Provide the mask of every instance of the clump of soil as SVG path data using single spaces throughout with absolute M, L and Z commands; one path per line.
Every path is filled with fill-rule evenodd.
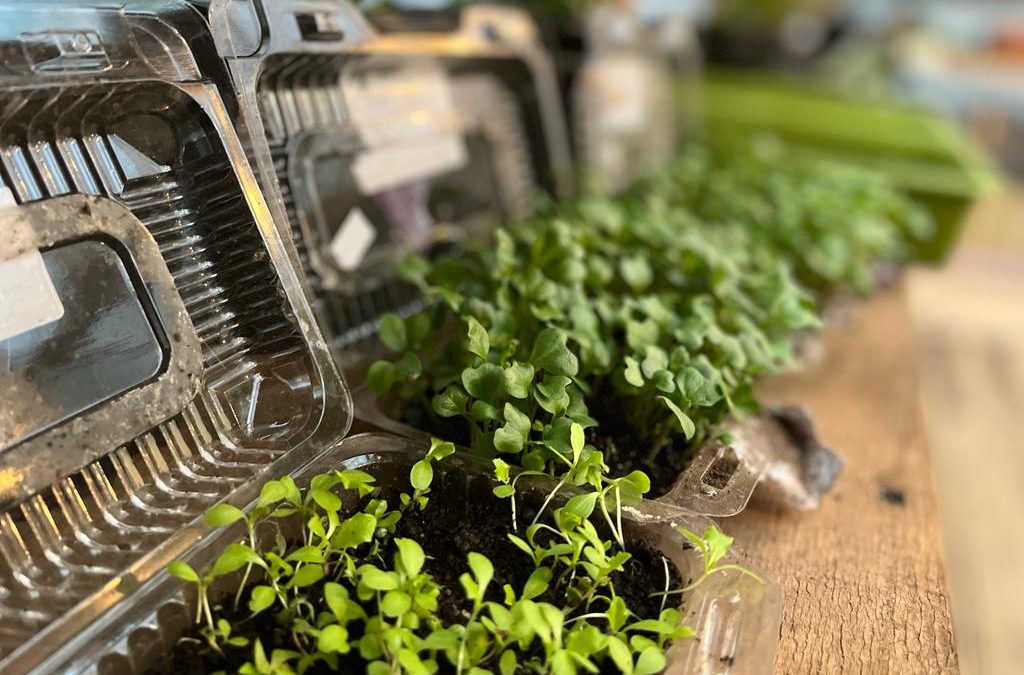
M 399 522 L 394 536 L 416 539 L 428 557 L 423 570 L 431 574 L 440 588 L 439 615 L 445 623 L 466 622 L 469 606 L 459 580 L 461 574 L 468 571 L 467 554 L 472 551 L 486 555 L 494 565 L 495 575 L 488 592 L 490 600 L 502 602 L 504 583 L 520 589 L 535 567 L 529 557 L 507 539 L 511 526 L 510 503 L 491 496 L 488 488 L 476 491 L 446 489 L 445 482 L 435 480 L 435 487 L 425 511 L 409 511 Z M 665 588 L 665 573 L 661 555 L 645 541 L 635 541 L 628 544 L 632 557 L 623 571 L 614 575 L 616 592 L 639 618 L 657 618 L 662 601 L 649 595 Z M 147 671 L 152 675 L 172 675 L 210 673 L 219 670 L 234 672 L 251 658 L 252 648 L 227 648 L 225 657 L 214 653 L 194 625 L 191 632 L 179 641 L 167 656 Z M 245 606 L 247 592 L 238 610 L 233 607 L 234 588 L 224 590 L 214 617 L 227 619 L 233 626 L 232 634 L 260 640 L 269 655 L 273 648 L 287 644 L 288 627 L 279 625 L 272 610 L 251 618 Z M 532 520 L 537 505 L 521 498 L 518 504 L 518 520 L 521 528 Z M 355 650 L 341 664 L 340 672 L 364 672 L 366 665 Z M 551 589 L 537 600 L 563 606 L 566 601 L 564 589 Z M 307 589 L 307 596 L 316 602 L 322 595 L 322 582 Z M 678 588 L 682 582 L 675 567 L 669 564 L 671 587 Z M 330 672 L 322 664 L 306 672 L 315 675 Z M 383 558 L 390 564 L 395 548 L 389 547 Z M 388 495 L 390 503 L 398 504 L 396 493 Z

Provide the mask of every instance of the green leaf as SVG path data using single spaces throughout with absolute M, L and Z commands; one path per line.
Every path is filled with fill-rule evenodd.
M 504 407 L 505 424 L 496 430 L 494 436 L 494 446 L 499 452 L 507 454 L 515 454 L 521 452 L 527 442 L 531 426 L 530 419 L 510 403 L 506 403 Z
M 316 583 L 322 579 L 324 575 L 324 571 L 322 566 L 318 564 L 309 564 L 303 566 L 295 572 L 291 579 L 290 586 L 296 588 L 302 588 L 310 586 Z
M 316 489 L 311 491 L 311 495 L 316 504 L 326 511 L 331 512 L 336 512 L 340 509 L 342 504 L 341 500 L 337 495 L 330 491 L 325 489 Z
M 656 344 L 659 337 L 659 329 L 656 323 L 651 320 L 646 320 L 642 322 L 638 321 L 628 321 L 626 324 L 626 336 L 627 344 L 633 349 L 639 351 L 645 350 L 649 346 Z
M 624 675 L 633 675 L 633 669 L 632 652 L 628 646 L 616 636 L 609 636 L 607 646 L 609 656 L 620 672 Z
M 583 427 L 579 423 L 573 422 L 570 428 L 570 439 L 574 465 L 579 459 L 585 446 L 585 436 Z
M 463 370 L 461 378 L 462 383 L 468 393 L 475 398 L 482 400 L 491 404 L 497 404 L 505 394 L 505 377 L 503 369 L 495 364 L 484 363 L 479 366 Z
M 478 422 L 483 423 L 491 422 L 500 419 L 501 413 L 499 409 L 481 400 L 475 400 L 470 407 L 470 417 Z
M 471 316 L 466 319 L 468 327 L 467 350 L 486 361 L 490 350 L 490 342 L 487 330 L 479 322 L 476 318 Z
M 396 573 L 388 571 L 383 571 L 370 564 L 367 564 L 360 567 L 358 571 L 360 582 L 370 589 L 380 591 L 388 591 L 397 589 L 400 584 L 399 578 Z
M 419 351 L 424 346 L 424 342 L 430 334 L 432 327 L 432 310 L 428 309 L 407 317 L 405 323 L 407 335 L 407 351 Z
M 388 361 L 382 360 L 378 360 L 371 365 L 367 373 L 367 383 L 372 390 L 379 394 L 387 393 L 391 388 L 396 378 L 396 370 L 395 365 Z
M 470 552 L 467 556 L 467 561 L 475 579 L 481 587 L 481 593 L 487 586 L 493 578 L 494 570 L 493 565 L 487 557 L 475 552 Z
M 393 313 L 387 313 L 381 316 L 378 329 L 379 336 L 382 343 L 395 352 L 403 352 L 406 350 L 408 341 L 405 322 L 399 315 Z
M 402 357 L 395 365 L 395 378 L 401 380 L 407 380 L 418 377 L 422 372 L 422 364 L 418 356 L 411 352 L 406 352 Z
M 466 407 L 469 400 L 469 396 L 462 387 L 457 384 L 451 384 L 441 393 L 435 396 L 432 400 L 432 408 L 440 417 L 449 418 L 466 414 Z
M 532 599 L 540 596 L 547 590 L 552 577 L 552 572 L 550 568 L 546 567 L 537 567 L 531 574 L 524 585 L 522 595 L 523 599 Z
M 518 663 L 516 655 L 512 649 L 508 649 L 502 653 L 499 662 L 499 669 L 500 675 L 515 675 L 518 669 Z
M 566 388 L 571 384 L 570 378 L 560 375 L 545 375 L 544 380 L 536 385 L 535 398 L 538 403 L 545 410 L 556 416 L 564 414 L 572 402 Z
M 259 585 L 252 588 L 248 605 L 249 610 L 254 614 L 258 614 L 272 605 L 278 595 L 271 586 Z
M 587 519 L 592 513 L 596 505 L 597 499 L 599 495 L 597 492 L 589 492 L 572 497 L 563 508 L 567 511 L 577 516 L 582 520 Z
M 316 546 L 309 545 L 301 547 L 288 555 L 285 559 L 290 562 L 319 563 L 323 563 L 324 559 L 324 551 Z
M 349 593 L 345 587 L 335 582 L 327 582 L 324 587 L 324 598 L 327 605 L 338 621 L 344 621 L 346 618 Z
M 192 567 L 183 561 L 179 560 L 175 560 L 168 565 L 167 569 L 170 574 L 186 582 L 195 583 L 199 583 L 200 579 L 199 576 Z
M 631 385 L 642 388 L 645 383 L 644 378 L 637 360 L 631 356 L 627 356 L 623 359 L 626 366 L 623 372 L 624 378 Z
M 535 368 L 530 364 L 515 362 L 504 369 L 505 381 L 506 390 L 511 397 L 519 399 L 525 399 L 529 397 L 529 393 L 535 374 Z
M 213 577 L 219 577 L 228 574 L 237 570 L 248 563 L 261 563 L 263 562 L 253 550 L 244 544 L 234 542 L 227 545 L 224 550 L 212 566 L 210 573 Z
M 244 519 L 245 515 L 240 509 L 230 504 L 224 503 L 220 503 L 208 509 L 204 514 L 204 520 L 209 527 L 223 527 L 239 520 Z
M 610 627 L 613 631 L 617 632 L 621 630 L 629 616 L 629 611 L 624 601 L 621 597 L 616 596 L 610 603 L 606 615 L 608 618 Z
M 348 641 L 348 633 L 346 629 L 341 626 L 336 624 L 325 626 L 320 632 L 317 641 L 317 650 L 325 654 L 336 653 L 348 653 L 350 648 Z
M 275 480 L 266 482 L 262 487 L 258 503 L 259 507 L 267 506 L 278 501 L 285 499 L 288 494 L 287 487 L 281 481 Z
M 342 522 L 331 540 L 332 546 L 342 550 L 356 547 L 372 540 L 377 524 L 377 520 L 373 515 L 366 513 L 357 513 Z
M 412 605 L 412 601 L 408 594 L 397 590 L 393 590 L 386 593 L 381 600 L 380 607 L 383 614 L 390 617 L 398 617 L 408 612 Z
M 512 497 L 515 493 L 515 488 L 510 485 L 498 485 L 493 488 L 492 491 L 495 496 L 499 498 L 507 498 Z
M 661 650 L 656 647 L 648 647 L 642 651 L 636 663 L 634 675 L 653 675 L 662 671 L 665 666 L 665 658 Z
M 577 357 L 567 347 L 567 334 L 561 329 L 550 327 L 541 331 L 536 338 L 529 361 L 537 368 L 544 370 L 548 374 L 574 377 L 579 369 Z
M 413 466 L 410 472 L 410 483 L 414 489 L 422 492 L 428 489 L 433 479 L 433 468 L 428 460 L 424 459 L 416 462 Z
M 551 672 L 555 675 L 576 675 L 576 669 L 575 664 L 569 652 L 560 650 L 555 653 L 551 663 Z
M 397 558 L 408 577 L 416 577 L 420 572 L 425 561 L 425 555 L 421 547 L 415 540 L 403 538 L 395 538 L 394 541 L 398 549 Z
M 506 462 L 498 458 L 492 460 L 494 468 L 495 476 L 501 483 L 508 483 L 510 480 L 510 476 L 511 466 Z
M 705 564 L 713 568 L 727 553 L 733 542 L 733 537 L 726 535 L 713 525 L 709 525 L 704 533 L 703 538 L 707 546 Z
M 715 383 L 693 366 L 687 366 L 679 378 L 679 388 L 683 390 L 687 400 L 694 406 L 705 407 L 713 405 L 721 399 L 721 395 Z
M 692 419 L 684 412 L 672 401 L 668 398 L 664 396 L 658 396 L 659 399 L 664 402 L 671 412 L 676 416 L 685 437 L 689 439 L 693 437 L 696 431 L 695 425 Z
M 641 255 L 634 256 L 622 259 L 619 266 L 620 273 L 624 281 L 635 291 L 643 290 L 652 283 L 654 274 L 646 258 Z
M 454 443 L 441 440 L 435 437 L 432 437 L 430 446 L 427 456 L 435 460 L 440 460 L 455 453 L 455 447 Z

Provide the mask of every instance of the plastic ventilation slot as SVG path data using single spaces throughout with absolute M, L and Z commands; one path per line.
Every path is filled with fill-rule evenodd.
M 0 514 L 0 656 L 6 655 L 87 596 L 99 590 L 115 576 L 186 523 L 199 516 L 210 503 L 220 499 L 277 458 L 280 452 L 268 450 L 231 451 L 220 444 L 204 401 L 197 401 L 179 416 L 53 486 L 49 491 L 29 499 L 12 512 Z
M 151 84 L 32 91 L 0 103 L 0 179 L 22 203 L 78 192 L 110 197 L 126 205 L 154 236 L 201 341 L 206 369 L 205 386 L 185 411 L 0 515 L 0 658 L 5 657 L 63 614 L 101 588 L 209 506 L 278 458 L 284 448 L 244 450 L 223 443 L 238 426 L 211 388 L 239 382 L 260 365 L 306 358 L 305 345 L 283 309 L 284 298 L 231 166 L 212 133 L 202 126 L 202 113 L 191 100 L 172 86 Z M 182 147 L 172 147 L 165 165 L 134 148 L 111 123 L 148 110 L 161 110 Z

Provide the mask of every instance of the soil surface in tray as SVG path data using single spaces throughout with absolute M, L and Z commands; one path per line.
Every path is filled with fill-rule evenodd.
M 487 598 L 501 603 L 503 584 L 508 583 L 519 590 L 533 570 L 533 564 L 525 554 L 507 539 L 511 515 L 509 502 L 488 496 L 472 498 L 472 503 L 467 503 L 465 493 L 446 498 L 441 492 L 434 492 L 424 512 L 407 514 L 399 521 L 395 536 L 416 539 L 428 557 L 424 568 L 440 586 L 439 615 L 446 623 L 467 621 L 469 605 L 458 577 L 469 570 L 466 560 L 469 552 L 483 553 L 493 562 L 495 574 Z M 632 556 L 624 570 L 614 576 L 615 589 L 638 618 L 658 618 L 661 600 L 649 594 L 665 589 L 665 573 L 661 555 L 645 542 L 633 542 L 629 549 Z M 226 659 L 214 653 L 199 632 L 199 626 L 194 626 L 190 633 L 178 642 L 171 652 L 147 671 L 151 675 L 174 675 L 211 673 L 222 669 L 232 674 L 251 657 L 251 647 L 228 650 Z M 285 648 L 285 631 L 278 626 L 271 610 L 252 618 L 243 606 L 248 595 L 244 592 L 241 610 L 232 610 L 232 593 L 220 601 L 223 605 L 214 615 L 231 621 L 233 634 L 260 639 L 268 655 L 273 648 Z M 315 675 L 330 672 L 365 673 L 366 662 L 354 650 L 335 672 L 321 664 L 305 672 Z M 529 503 L 519 500 L 517 518 L 521 528 L 536 515 Z M 551 589 L 535 600 L 562 606 L 565 601 L 564 591 Z M 307 596 L 315 600 L 322 597 L 322 582 L 308 589 Z M 671 587 L 678 588 L 682 583 L 674 566 L 670 565 Z M 393 545 L 383 556 L 389 564 L 394 553 Z M 439 672 L 455 672 L 444 664 Z

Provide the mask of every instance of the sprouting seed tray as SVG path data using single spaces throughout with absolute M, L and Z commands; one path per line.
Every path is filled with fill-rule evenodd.
M 241 130 L 278 223 L 295 245 L 293 257 L 304 274 L 322 328 L 339 354 L 348 358 L 373 335 L 378 317 L 387 310 L 408 313 L 421 305 L 415 290 L 396 279 L 394 264 L 410 251 L 430 253 L 456 249 L 467 239 L 488 239 L 495 224 L 529 216 L 538 191 L 566 197 L 572 190 L 568 142 L 551 65 L 534 40 L 530 20 L 513 8 L 471 7 L 462 11 L 456 28 L 440 32 L 405 30 L 378 32 L 351 3 L 323 0 L 213 1 L 209 9 L 210 24 L 241 104 Z
M 702 673 L 739 674 L 766 672 L 774 662 L 781 616 L 781 591 L 770 579 L 762 582 L 732 571 L 715 574 L 686 595 L 683 602 L 684 621 L 698 634 L 671 647 L 665 672 L 678 675 Z M 195 591 L 163 572 L 138 587 L 129 599 L 68 643 L 45 666 L 48 672 L 99 675 L 136 675 L 161 659 L 188 628 L 195 612 Z M 411 466 L 427 451 L 423 443 L 384 434 L 363 434 L 349 438 L 313 458 L 308 464 L 292 474 L 300 487 L 315 475 L 341 469 L 359 469 L 374 475 L 378 485 L 405 488 Z M 683 538 L 672 528 L 679 526 L 700 533 L 712 522 L 704 517 L 660 504 L 646 503 L 624 511 L 624 527 L 631 541 L 643 540 L 662 553 L 678 569 L 681 579 L 694 578 L 704 566 L 698 552 L 685 544 Z M 433 499 L 460 494 L 467 509 L 486 500 L 496 500 L 488 463 L 457 453 L 434 465 Z M 227 544 L 245 535 L 240 525 L 207 534 L 183 556 L 197 570 L 211 564 Z M 542 501 L 550 486 L 520 482 L 519 499 Z M 252 506 L 255 494 L 251 490 L 243 495 L 231 495 L 227 500 L 241 507 Z M 734 548 L 727 562 L 749 563 Z
M 224 101 L 205 73 L 222 67 L 205 22 L 192 5 L 174 0 L 89 4 L 71 0 L 22 0 L 0 3 L 0 48 L 5 66 L 0 76 L 0 307 L 0 400 L 0 668 L 3 673 L 25 673 L 125 596 L 131 585 L 146 579 L 190 542 L 188 526 L 210 505 L 259 476 L 286 471 L 344 436 L 351 422 L 351 399 L 319 331 L 229 120 Z

